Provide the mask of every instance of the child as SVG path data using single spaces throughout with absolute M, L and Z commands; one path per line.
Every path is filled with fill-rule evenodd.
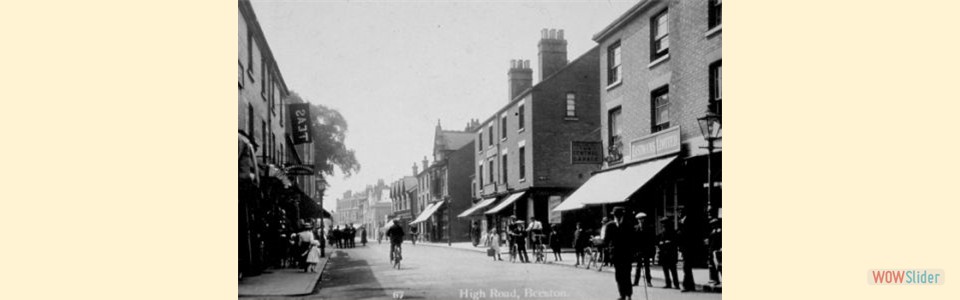
M 311 272 L 316 273 L 316 265 L 320 262 L 320 258 L 319 241 L 313 240 L 308 250 L 304 254 L 306 257 L 307 266 L 305 267 L 304 272 Z
M 500 236 L 493 227 L 489 232 L 488 237 L 487 235 L 489 245 L 494 250 L 494 254 L 493 258 L 495 262 L 498 260 L 502 261 L 500 245 Z
M 549 245 L 553 251 L 554 257 L 554 261 L 562 261 L 562 258 L 560 252 L 561 249 L 559 231 L 559 224 L 552 224 L 551 229 L 549 240 Z

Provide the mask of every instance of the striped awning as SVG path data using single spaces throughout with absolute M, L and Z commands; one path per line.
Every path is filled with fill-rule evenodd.
M 498 213 L 508 206 L 512 204 L 523 196 L 528 192 L 525 191 L 523 192 L 518 192 L 510 195 L 502 202 L 496 206 L 489 210 L 484 213 L 486 214 L 496 214 Z
M 415 224 L 426 221 L 430 217 L 433 215 L 444 202 L 440 201 L 430 205 L 425 209 L 424 209 L 418 217 L 412 222 L 409 224 Z
M 483 208 L 484 208 L 495 202 L 498 198 L 487 198 L 489 199 L 484 199 L 479 202 L 473 206 L 469 208 L 459 215 L 457 216 L 461 218 L 467 217 L 478 214 L 478 212 L 483 212 Z

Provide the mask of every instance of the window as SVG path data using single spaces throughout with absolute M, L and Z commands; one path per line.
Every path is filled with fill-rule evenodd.
M 261 145 L 266 145 L 267 143 L 266 132 L 267 134 L 266 126 L 266 122 L 262 120 L 261 123 Z M 264 162 L 266 162 L 267 153 L 266 148 L 265 146 L 264 148 L 261 152 L 261 156 L 262 156 Z
M 608 76 L 608 85 L 612 85 L 621 81 L 621 57 L 620 40 L 609 46 L 607 53 L 608 71 L 607 78 Z
M 522 103 L 518 108 L 518 130 L 523 130 L 525 125 L 525 107 Z
M 621 133 L 621 124 L 620 118 L 622 109 L 618 106 L 608 112 L 608 141 L 611 146 L 620 137 Z
M 244 67 L 241 61 L 238 58 L 238 88 L 240 88 L 242 89 L 244 85 L 243 72 L 244 74 Z
M 252 106 L 253 105 L 248 103 L 247 112 L 247 130 L 246 132 L 251 140 L 255 140 L 255 134 L 254 130 L 255 130 L 254 126 L 255 122 L 254 111 Z
M 569 117 L 575 117 L 576 115 L 576 94 L 571 92 L 566 94 L 566 116 Z
M 665 10 L 654 17 L 651 21 L 651 60 L 655 60 L 667 54 L 669 49 L 669 16 L 667 10 Z
M 492 158 L 488 161 L 489 177 L 489 181 L 490 183 L 494 183 L 495 182 L 494 171 L 494 159 Z
M 708 16 L 709 14 L 708 27 L 713 28 L 722 24 L 721 19 L 722 14 L 721 13 L 721 8 L 722 0 L 710 0 L 708 6 Z
M 478 133 L 477 141 L 478 153 L 481 152 L 482 152 L 482 148 L 483 142 L 482 144 L 483 139 L 483 135 L 482 131 Z
M 518 164 L 519 162 L 519 177 L 520 181 L 526 180 L 525 179 L 525 163 L 526 159 L 525 152 L 525 146 L 520 146 L 519 149 Z
M 508 156 L 505 152 L 502 156 L 502 181 L 504 184 L 508 182 L 508 171 L 507 173 L 508 167 Z
M 484 185 L 484 179 L 483 181 L 484 176 L 483 167 L 483 163 L 479 164 L 479 173 L 478 171 L 479 177 L 478 175 L 479 182 L 479 186 L 482 188 Z
M 665 86 L 653 91 L 651 96 L 652 114 L 652 132 L 657 132 L 669 128 L 670 125 L 669 120 L 669 106 L 670 108 L 668 88 L 669 87 Z
M 501 118 L 501 139 L 503 140 L 507 138 L 507 116 L 505 115 L 504 114 Z
M 279 104 L 280 110 L 279 114 L 280 120 L 280 127 L 284 127 L 284 114 L 285 100 L 282 98 L 280 98 L 280 106 Z
M 264 101 L 268 101 L 268 91 L 267 91 L 269 86 L 267 84 L 268 80 L 268 76 L 266 60 L 265 59 L 262 61 L 261 70 L 261 95 Z
M 723 62 L 718 60 L 710 65 L 710 102 L 713 110 L 716 114 L 721 115 L 722 101 L 722 72 L 721 63 Z
M 491 123 L 488 128 L 488 145 L 492 146 L 493 144 L 494 137 L 493 134 L 493 126 Z
M 248 33 L 248 56 L 247 73 L 253 83 L 255 81 L 253 73 L 255 72 L 253 60 L 253 45 L 255 44 L 255 40 L 253 39 L 253 35 L 252 31 Z

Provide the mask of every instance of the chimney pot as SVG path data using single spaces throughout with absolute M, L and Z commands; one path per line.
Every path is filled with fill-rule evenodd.
M 564 38 L 564 31 L 565 30 L 561 29 L 557 31 L 557 39 L 559 40 L 563 40 Z
M 543 39 L 547 39 L 548 37 L 548 29 L 542 29 L 541 32 L 541 38 Z
M 556 29 L 550 29 L 549 32 L 549 38 L 552 39 L 556 39 Z

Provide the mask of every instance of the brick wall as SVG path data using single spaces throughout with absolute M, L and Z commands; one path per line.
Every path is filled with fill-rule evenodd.
M 601 123 L 604 149 L 608 147 L 608 111 L 618 106 L 622 108 L 621 123 L 624 148 L 624 162 L 629 162 L 629 142 L 652 133 L 651 91 L 669 84 L 670 118 L 671 127 L 680 126 L 682 139 L 687 149 L 696 149 L 701 139 L 697 119 L 705 114 L 709 95 L 709 65 L 721 58 L 721 33 L 707 35 L 707 1 L 653 1 L 628 23 L 599 41 L 601 54 L 599 62 L 600 70 Z M 665 9 L 669 10 L 670 38 L 669 58 L 651 66 L 650 48 L 651 18 Z M 618 40 L 621 44 L 622 85 L 607 87 L 607 49 Z

